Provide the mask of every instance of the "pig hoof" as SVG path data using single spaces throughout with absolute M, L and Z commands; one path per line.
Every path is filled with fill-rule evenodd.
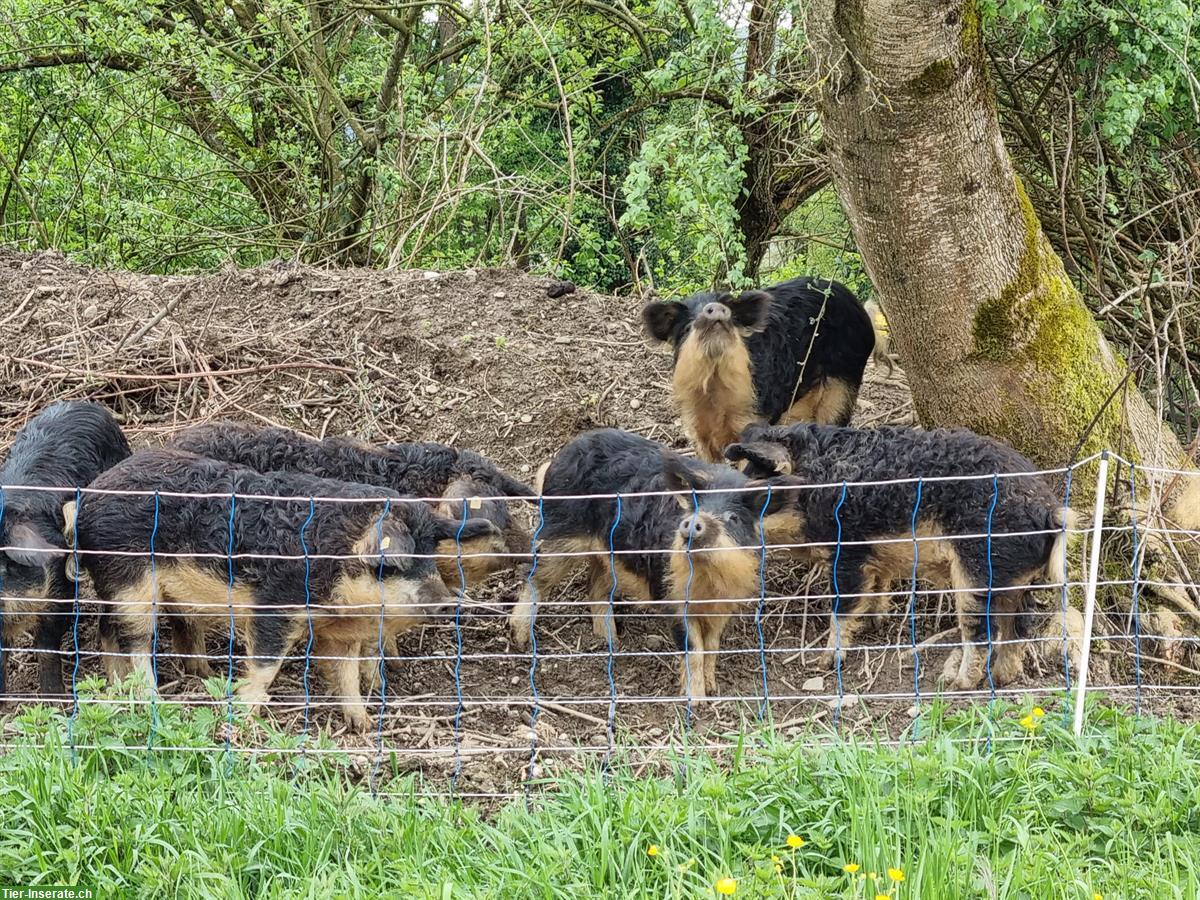
M 946 682 L 952 682 L 957 678 L 960 667 L 961 659 L 961 650 L 955 649 L 948 657 L 943 667 L 942 680 Z
M 817 667 L 823 669 L 828 670 L 832 670 L 836 667 L 836 662 L 840 660 L 844 667 L 845 654 L 827 650 L 820 655 L 817 660 Z
M 209 663 L 206 659 L 191 659 L 184 662 L 184 674 L 194 676 L 200 679 L 206 679 L 212 676 L 213 671 Z
M 528 627 L 523 626 L 514 625 L 510 627 L 510 642 L 515 649 L 522 650 L 527 649 L 530 643 L 530 635 Z

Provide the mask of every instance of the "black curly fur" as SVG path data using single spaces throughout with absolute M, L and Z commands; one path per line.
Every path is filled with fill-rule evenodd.
M 569 443 L 555 456 L 545 474 L 542 520 L 538 534 L 539 544 L 565 539 L 594 539 L 607 548 L 611 540 L 622 564 L 648 583 L 652 601 L 672 599 L 682 603 L 682 585 L 675 585 L 677 596 L 670 596 L 667 553 L 658 552 L 672 547 L 681 524 L 696 512 L 711 514 L 736 546 L 754 548 L 760 543 L 759 523 L 768 499 L 768 484 L 758 483 L 759 490 L 728 493 L 694 493 L 685 508 L 676 496 L 622 497 L 618 521 L 616 500 L 596 497 L 555 501 L 554 495 L 624 494 L 663 491 L 700 491 L 745 488 L 752 482 L 736 469 L 682 457 L 661 444 L 618 429 L 602 429 L 584 433 Z M 791 501 L 787 493 L 771 490 L 766 515 L 775 514 Z M 705 554 L 697 554 L 694 565 L 703 565 Z M 757 554 L 757 549 L 746 549 L 747 554 Z
M 727 448 L 727 459 L 746 462 L 745 473 L 762 478 L 780 471 L 770 445 L 783 446 L 791 460 L 791 474 L 804 483 L 834 485 L 797 491 L 806 542 L 836 542 L 840 519 L 842 544 L 837 569 L 839 592 L 848 595 L 856 593 L 873 548 L 845 543 L 911 536 L 917 483 L 858 485 L 854 482 L 922 478 L 917 526 L 932 526 L 945 535 L 988 534 L 988 511 L 996 500 L 991 522 L 990 583 L 995 591 L 1018 587 L 1031 571 L 1047 565 L 1063 525 L 1060 502 L 1040 475 L 943 481 L 934 478 L 1035 472 L 1033 463 L 1009 446 L 966 430 L 922 430 L 900 427 L 857 429 L 803 424 L 785 427 L 753 426 L 745 430 L 741 442 Z M 983 537 L 954 540 L 954 547 L 973 584 L 986 596 L 989 579 L 989 541 Z M 995 594 L 997 608 L 1016 601 L 1018 632 L 1028 631 L 1029 592 L 1014 591 Z M 847 598 L 845 612 L 852 615 L 858 604 Z M 850 483 L 840 508 L 841 482 Z M 1051 533 L 1004 535 L 1034 531 Z
M 152 565 L 173 565 L 170 555 L 151 560 L 151 540 L 156 554 L 183 554 L 187 563 L 224 581 L 228 577 L 231 551 L 234 584 L 250 589 L 256 604 L 250 627 L 256 656 L 274 657 L 284 653 L 283 636 L 298 616 L 303 618 L 306 595 L 317 608 L 328 603 L 337 579 L 369 573 L 416 583 L 432 605 L 449 599 L 431 558 L 438 542 L 458 533 L 460 524 L 433 513 L 426 504 L 400 501 L 401 495 L 389 489 L 286 472 L 262 472 L 176 450 L 143 450 L 101 475 L 91 487 L 111 491 L 150 491 L 218 495 L 213 497 L 180 497 L 159 493 L 157 523 L 154 495 L 84 494 L 76 518 L 76 535 L 83 565 L 91 576 L 100 601 L 110 601 L 142 582 Z M 125 654 L 135 650 L 130 634 L 146 630 L 106 615 L 101 617 L 102 630 Z M 389 549 L 367 559 L 322 559 L 314 557 L 352 555 L 355 543 L 369 533 L 379 533 Z M 472 518 L 463 526 L 464 536 L 473 537 L 495 531 L 490 521 Z M 341 503 L 316 501 L 310 510 L 311 497 L 370 499 L 376 502 Z M 180 602 L 225 603 L 223 596 L 178 598 Z M 244 494 L 301 498 L 287 501 L 250 499 Z M 305 556 L 311 559 L 274 559 L 255 556 Z M 301 609 L 279 610 L 271 607 L 298 605 Z M 113 552 L 130 552 L 132 556 L 108 555 Z
M 283 428 L 249 426 L 230 423 L 215 423 L 188 428 L 168 443 L 171 448 L 248 467 L 260 472 L 281 471 L 294 472 L 384 487 L 409 496 L 435 498 L 443 496 L 451 484 L 463 478 L 470 482 L 471 491 L 483 497 L 532 497 L 534 491 L 474 451 L 428 442 L 371 445 L 348 438 L 333 437 L 318 441 Z M 528 538 L 514 522 L 504 501 L 485 501 L 481 510 L 471 510 L 473 517 L 487 517 L 507 538 L 510 553 L 528 552 Z
M 751 331 L 744 338 L 749 354 L 758 415 L 766 422 L 776 423 L 795 401 L 829 379 L 843 382 L 855 395 L 862 384 L 865 367 L 875 345 L 874 330 L 869 316 L 853 293 L 839 282 L 804 276 L 758 291 L 747 292 L 736 298 L 727 293 L 698 293 L 679 303 L 653 303 L 643 309 L 643 318 L 652 337 L 671 343 L 677 356 L 699 311 L 712 301 L 730 306 L 732 323 Z M 848 410 L 839 424 L 846 424 L 852 410 Z
M 43 695 L 63 693 L 63 684 L 59 651 L 63 634 L 69 626 L 74 589 L 65 572 L 66 554 L 47 551 L 68 549 L 63 534 L 63 504 L 75 498 L 73 492 L 20 491 L 19 485 L 75 489 L 88 486 L 99 474 L 130 455 L 130 448 L 118 424 L 104 407 L 88 402 L 68 402 L 48 406 L 18 433 L 0 472 L 3 495 L 0 499 L 0 546 L 10 548 L 0 553 L 0 611 L 3 611 L 3 593 L 13 597 L 41 597 L 65 602 L 42 608 L 34 634 L 34 646 L 39 652 L 39 689 Z M 10 637 L 0 628 L 0 695 L 6 691 L 4 647 Z

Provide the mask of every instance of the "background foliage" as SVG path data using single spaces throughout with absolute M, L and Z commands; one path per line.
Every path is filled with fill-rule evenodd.
M 556 274 L 604 291 L 676 294 L 718 283 L 741 285 L 800 272 L 820 272 L 869 291 L 826 169 L 799 4 L 785 0 L 408 0 L 385 3 L 350 0 L 108 0 L 101 2 L 0 1 L 0 240 L 28 249 L 56 247 L 91 263 L 158 272 L 180 272 L 281 257 L 321 263 L 445 268 L 501 264 Z M 1047 230 L 1109 335 L 1126 352 L 1142 386 L 1164 398 L 1164 414 L 1186 435 L 1194 434 L 1199 331 L 1195 274 L 1200 234 L 1200 14 L 1191 0 L 980 0 L 1001 119 L 1019 170 Z

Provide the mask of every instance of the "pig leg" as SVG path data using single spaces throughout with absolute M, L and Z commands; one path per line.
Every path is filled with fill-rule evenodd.
M 680 618 L 675 627 L 675 634 L 681 654 L 680 677 L 680 695 L 693 699 L 702 699 L 707 696 L 705 673 L 705 633 L 701 618 L 690 614 L 684 623 L 681 609 Z
M 381 689 L 380 666 L 380 642 L 376 638 L 363 643 L 364 654 L 360 660 L 360 676 L 367 694 L 376 695 Z M 382 651 L 387 673 L 398 677 L 400 673 L 398 638 L 395 634 L 385 634 Z
M 334 686 L 346 723 L 351 731 L 360 733 L 368 730 L 370 726 L 370 718 L 360 690 L 360 668 L 358 659 L 362 651 L 361 643 L 353 643 L 329 641 L 326 646 L 328 655 L 335 658 L 330 660 Z
M 524 649 L 529 646 L 537 605 L 545 592 L 567 578 L 578 561 L 577 557 L 547 555 L 556 552 L 564 552 L 570 548 L 546 541 L 539 549 L 537 566 L 532 575 L 525 583 L 509 617 L 510 640 L 515 648 Z
M 609 644 L 615 644 L 617 636 L 612 606 L 609 599 L 614 590 L 612 583 L 612 574 L 608 566 L 597 560 L 589 560 L 589 597 L 591 604 L 592 629 L 595 635 Z
M 286 654 L 294 643 L 294 635 L 288 633 L 285 619 L 260 609 L 251 609 L 246 641 L 246 672 L 244 681 L 237 691 L 239 700 L 247 705 L 249 716 L 257 715 L 269 699 L 269 689 L 281 668 Z
M 996 609 L 1000 614 L 993 617 L 993 625 L 997 633 L 995 637 L 999 641 L 994 648 L 992 667 L 993 680 L 998 685 L 1009 684 L 1023 674 L 1026 643 L 1018 642 L 1017 615 L 1024 605 L 1025 591 L 1006 591 L 995 594 L 993 606 L 997 606 L 996 601 L 1002 599 L 1002 608 Z
M 951 581 L 955 595 L 956 611 L 960 633 L 961 651 L 958 657 L 958 669 L 952 678 L 947 666 L 946 677 L 950 678 L 950 688 L 954 690 L 972 690 L 980 685 L 985 676 L 986 646 L 980 647 L 988 638 L 988 623 L 984 614 L 985 597 L 979 593 L 979 580 L 972 577 L 958 559 L 951 564 Z M 996 633 L 993 626 L 992 633 L 993 639 Z
M 838 660 L 845 661 L 845 647 L 854 646 L 858 635 L 869 623 L 869 617 L 876 608 L 876 598 L 861 595 L 874 593 L 876 579 L 871 571 L 865 568 L 867 556 L 856 548 L 843 548 L 837 567 L 837 585 L 840 598 L 837 602 L 836 614 L 831 616 L 829 633 L 826 649 L 819 659 L 821 668 L 832 669 Z
M 61 695 L 64 691 L 60 653 L 64 636 L 73 622 L 72 607 L 68 604 L 54 604 L 40 617 L 34 637 L 34 647 L 39 651 L 39 693 L 43 696 Z M 5 692 L 0 684 L 0 693 Z
M 101 642 L 109 680 L 114 683 L 127 674 L 142 673 L 148 690 L 152 693 L 156 692 L 151 646 L 157 605 L 155 599 L 157 588 L 148 572 L 137 584 L 114 592 L 109 603 L 102 604 L 100 626 Z
M 706 615 L 701 621 L 705 632 L 704 677 L 707 695 L 712 696 L 719 695 L 717 680 L 717 666 L 721 637 L 730 617 L 726 615 L 714 615 Z
M 180 615 L 173 618 L 174 640 L 179 652 L 183 655 L 182 666 L 184 673 L 202 679 L 210 677 L 213 673 L 207 655 L 204 625 L 196 621 L 194 616 Z

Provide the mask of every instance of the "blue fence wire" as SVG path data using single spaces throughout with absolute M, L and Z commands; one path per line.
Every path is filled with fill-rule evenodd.
M 525 781 L 524 781 L 527 803 L 535 772 L 537 752 L 537 736 L 536 729 L 541 707 L 536 683 L 537 665 L 537 644 L 536 625 L 537 611 L 540 600 L 534 579 L 539 560 L 538 553 L 538 544 L 545 522 L 544 496 L 538 495 L 538 524 L 531 539 L 531 564 L 527 579 L 527 586 L 532 604 L 530 622 L 530 657 L 529 682 L 532 698 L 532 706 L 529 723 L 530 733 L 530 748 Z
M 685 718 L 685 728 L 690 730 L 694 724 L 693 693 L 691 687 L 691 646 L 690 611 L 691 594 L 695 573 L 693 553 L 694 529 L 689 528 L 686 549 L 686 557 L 688 565 L 688 575 L 685 586 L 683 608 L 683 636 L 681 641 L 683 658 L 683 667 L 686 697 Z M 698 495 L 693 487 L 691 493 L 693 517 L 699 515 Z
M 235 542 L 236 493 L 230 493 L 230 501 L 228 523 L 227 566 L 227 605 L 229 633 L 227 651 L 227 679 L 226 686 L 227 718 L 225 740 L 225 751 L 228 765 L 232 765 L 231 751 L 235 717 L 233 688 L 234 680 L 234 643 L 236 626 L 233 602 L 233 594 L 235 579 L 233 551 Z
M 156 545 L 160 522 L 160 497 L 157 490 L 154 495 L 153 520 L 149 544 L 149 552 L 151 603 L 151 673 L 150 696 L 150 720 L 147 738 L 147 760 L 151 758 L 155 733 L 159 722 L 157 701 L 158 669 L 158 652 L 160 632 L 158 617 L 158 571 L 156 555 Z
M 1135 702 L 1134 709 L 1135 715 L 1140 715 L 1142 698 L 1142 689 L 1140 599 L 1141 588 L 1140 577 L 1142 559 L 1138 531 L 1136 471 L 1136 464 L 1131 463 L 1129 479 L 1131 502 L 1131 537 L 1132 541 L 1133 581 L 1131 596 L 1131 612 L 1133 628 L 1135 679 Z
M 1071 669 L 1068 626 L 1069 604 L 1069 554 L 1064 554 L 1064 569 L 1062 573 L 1062 585 L 1060 606 L 1062 637 L 1062 658 L 1064 678 L 1064 701 L 1061 705 L 1063 726 L 1066 727 L 1071 718 L 1071 704 L 1067 701 L 1071 691 Z M 1064 508 L 1069 508 L 1074 468 L 1068 468 L 1064 479 Z M 1069 522 L 1065 516 L 1062 525 L 1062 539 L 1066 541 Z
M 377 674 L 378 680 L 380 705 L 377 717 L 376 734 L 376 754 L 369 780 L 370 789 L 373 795 L 378 792 L 378 775 L 382 765 L 384 746 L 383 737 L 384 723 L 387 707 L 387 674 L 385 638 L 385 626 L 387 611 L 387 590 L 385 576 L 387 546 L 384 537 L 384 525 L 391 511 L 391 499 L 387 497 L 377 523 L 377 544 L 379 548 L 379 559 L 377 569 L 380 607 L 377 632 L 378 664 Z
M 763 694 L 758 711 L 759 721 L 766 720 L 769 711 L 770 700 L 765 639 L 763 626 L 766 598 L 766 559 L 767 537 L 765 531 L 765 516 L 771 502 L 773 488 L 768 484 L 766 496 L 758 515 L 758 531 L 760 539 L 759 578 L 759 598 L 755 613 L 755 623 L 759 652 Z
M 0 696 L 7 694 L 7 656 L 6 643 L 7 621 L 6 616 L 7 612 L 6 589 L 4 573 L 0 571 Z M 6 507 L 6 498 L 4 486 L 0 485 L 0 534 L 4 533 L 4 519 Z
M 913 559 L 911 579 L 911 590 L 908 607 L 911 643 L 913 659 L 914 722 L 910 735 L 914 741 L 918 738 L 920 727 L 921 693 L 920 685 L 921 665 L 917 641 L 916 608 L 919 559 L 919 543 L 917 529 L 918 518 L 922 500 L 923 480 L 917 480 L 915 487 L 915 497 L 911 520 L 911 530 L 913 541 Z
M 462 683 L 463 641 L 462 621 L 463 603 L 467 589 L 467 583 L 463 560 L 462 535 L 468 520 L 468 501 L 463 497 L 461 505 L 461 516 L 455 536 L 455 556 L 458 579 L 454 620 L 455 644 L 455 658 L 453 672 L 455 695 L 455 710 L 453 723 L 454 767 L 450 782 L 452 792 L 457 789 L 457 783 L 463 769 L 462 748 L 462 723 L 464 708 L 464 701 Z
M 834 596 L 830 628 L 834 630 L 834 660 L 837 696 L 832 721 L 834 731 L 839 731 L 844 697 L 843 671 L 841 645 L 841 625 L 840 621 L 841 597 L 838 572 L 842 551 L 842 529 L 841 510 L 846 500 L 848 487 L 846 482 L 842 482 L 840 495 L 834 510 L 836 533 L 836 539 L 831 570 L 832 589 Z
M 72 668 L 71 681 L 72 711 L 68 723 L 68 740 L 72 765 L 77 762 L 77 753 L 75 735 L 75 727 L 80 711 L 80 703 L 78 689 L 79 672 L 82 662 L 79 639 L 79 630 L 81 615 L 80 579 L 78 533 L 77 528 L 72 530 L 72 555 L 74 570 L 72 616 Z M 77 486 L 74 495 L 77 522 L 82 502 L 82 490 Z
M 299 536 L 304 560 L 304 590 L 307 636 L 302 677 L 302 687 L 304 695 L 302 746 L 306 745 L 310 732 L 312 696 L 311 683 L 312 654 L 315 638 L 312 609 L 311 572 L 311 559 L 307 539 L 307 532 L 315 515 L 315 499 L 310 496 L 308 515 L 301 527 Z
M 618 492 L 615 503 L 615 510 L 613 522 L 609 532 L 609 553 L 610 587 L 607 600 L 608 607 L 607 612 L 608 619 L 606 628 L 607 648 L 606 671 L 609 690 L 609 705 L 606 720 L 606 753 L 602 762 L 602 768 L 607 774 L 615 744 L 615 720 L 617 708 L 617 694 L 614 671 L 616 617 L 615 612 L 615 600 L 619 585 L 619 579 L 616 567 L 616 556 L 615 535 L 622 517 L 622 498 Z

